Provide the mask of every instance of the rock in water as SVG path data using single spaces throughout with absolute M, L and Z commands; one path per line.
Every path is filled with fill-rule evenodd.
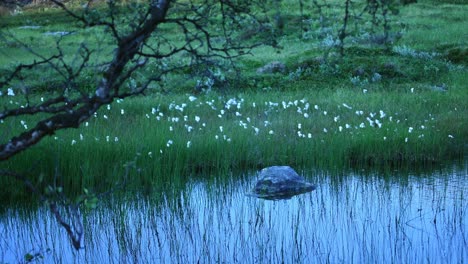
M 260 198 L 272 200 L 288 199 L 296 195 L 309 192 L 315 190 L 316 186 L 308 182 L 302 177 L 297 174 L 290 166 L 273 166 L 262 169 L 259 175 L 259 179 L 257 182 L 252 195 Z

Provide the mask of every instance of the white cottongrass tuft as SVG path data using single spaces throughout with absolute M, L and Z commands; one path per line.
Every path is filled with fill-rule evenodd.
M 7 93 L 8 96 L 15 96 L 15 94 L 12 88 L 8 88 Z
M 353 108 L 345 103 L 341 104 L 344 105 L 342 106 L 348 109 L 352 109 Z
M 166 144 L 167 147 L 169 147 L 173 144 L 173 140 L 168 140 Z

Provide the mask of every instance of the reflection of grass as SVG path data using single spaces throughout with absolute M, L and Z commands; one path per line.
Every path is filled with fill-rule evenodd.
M 453 175 L 453 171 L 418 177 L 393 172 L 391 177 L 384 179 L 379 175 L 330 175 L 306 172 L 304 176 L 318 184 L 318 189 L 312 193 L 298 196 L 289 200 L 272 202 L 244 196 L 252 186 L 254 176 L 249 174 L 246 182 L 237 175 L 233 176 L 232 182 L 214 183 L 194 179 L 181 190 L 155 198 L 136 196 L 102 200 L 98 209 L 84 212 L 85 248 L 77 252 L 70 247 L 68 239 L 45 208 L 25 213 L 21 210 L 9 209 L 7 214 L 2 215 L 2 250 L 0 256 L 5 262 L 14 262 L 8 253 L 42 255 L 46 263 L 65 262 L 93 263 L 98 262 L 157 263 L 256 263 L 260 258 L 262 263 L 317 263 L 326 260 L 332 263 L 341 262 L 345 259 L 361 263 L 383 263 L 390 259 L 396 259 L 405 263 L 419 263 L 429 259 L 435 262 L 463 262 L 465 258 L 466 223 L 468 219 L 465 197 L 467 174 Z

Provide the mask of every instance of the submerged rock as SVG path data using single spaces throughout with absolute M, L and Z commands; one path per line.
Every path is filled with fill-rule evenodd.
M 258 180 L 251 196 L 271 200 L 288 199 L 296 195 L 309 192 L 315 190 L 316 186 L 308 182 L 302 177 L 297 174 L 290 166 L 273 166 L 265 168 L 260 172 Z

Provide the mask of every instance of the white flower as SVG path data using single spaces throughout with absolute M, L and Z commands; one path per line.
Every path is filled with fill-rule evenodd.
M 305 113 L 303 114 L 304 118 L 308 118 L 309 116 L 309 114 L 307 113 Z
M 72 140 L 71 142 L 71 146 L 72 145 L 76 144 L 76 140 Z
M 348 105 L 344 103 L 342 104 L 345 108 L 350 109 L 352 109 L 352 107 L 348 106 Z
M 270 135 L 274 134 L 274 132 L 275 131 L 271 130 L 269 132 Z
M 188 100 L 189 98 L 189 102 L 190 100 L 192 102 L 196 100 L 197 98 L 194 96 L 189 96 Z
M 323 130 L 324 133 L 327 133 L 328 131 L 325 127 Z
M 334 122 L 337 122 L 339 120 L 340 116 L 336 116 L 335 118 L 334 116 Z
M 242 116 L 242 114 L 240 114 L 240 113 L 236 111 L 235 115 L 238 116 Z
M 118 137 L 115 137 L 114 140 L 116 142 L 120 141 L 119 140 Z
M 339 126 L 339 131 L 340 133 L 343 129 L 343 127 L 341 126 Z
M 297 126 L 299 130 L 300 129 L 302 128 L 302 124 L 300 123 L 299 122 Z
M 223 131 L 223 127 L 221 126 L 219 126 L 219 129 L 222 134 Z
M 253 127 L 254 131 L 255 131 L 255 135 L 258 135 L 259 133 L 259 128 L 255 127 Z
M 408 132 L 411 133 L 412 133 L 413 129 L 413 127 L 409 127 Z
M 106 141 L 109 142 L 110 138 L 109 136 L 106 136 Z
M 105 119 L 108 119 L 108 116 L 107 115 L 103 115 L 104 120 Z
M 377 128 L 381 128 L 382 124 L 377 118 L 375 121 L 375 124 L 379 127 Z
M 15 96 L 15 94 L 12 88 L 8 88 L 7 93 L 8 96 Z
M 195 121 L 198 122 L 200 121 L 200 117 L 199 116 L 195 116 Z
M 307 136 L 309 139 L 312 138 L 312 134 L 310 133 L 309 132 Z
M 454 136 L 449 134 L 448 137 L 450 138 L 454 138 Z
M 171 125 L 169 128 L 169 131 L 173 131 L 173 127 Z
M 124 109 L 121 109 L 121 115 L 124 115 L 125 112 Z
M 318 105 L 314 105 L 314 108 L 317 110 L 319 110 L 319 106 Z
M 406 144 L 408 142 L 408 138 L 406 136 L 405 141 Z
M 79 134 L 80 138 L 80 139 L 82 142 L 84 138 L 82 134 L 80 132 L 80 136 Z
M 363 124 L 362 122 L 359 126 L 360 128 L 364 128 L 365 126 L 364 122 Z
M 107 108 L 108 111 L 109 109 L 110 111 L 111 107 L 108 103 Z
M 173 143 L 173 141 L 172 140 L 168 140 L 166 144 L 167 147 L 170 147 Z
M 327 111 L 323 111 L 323 114 L 326 115 L 327 115 Z
M 381 110 L 379 111 L 380 115 L 380 118 L 383 118 L 387 115 Z
M 191 141 L 187 141 L 187 145 L 186 143 L 187 148 L 190 148 L 191 145 Z

